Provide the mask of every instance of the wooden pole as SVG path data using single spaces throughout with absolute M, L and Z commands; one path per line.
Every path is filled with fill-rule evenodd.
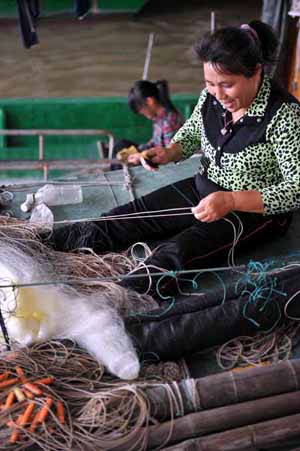
M 100 12 L 100 10 L 98 6 L 98 0 L 92 0 L 92 5 L 91 10 L 93 14 L 99 14 Z
M 149 35 L 148 44 L 147 48 L 145 61 L 144 66 L 142 79 L 147 81 L 148 77 L 149 70 L 151 58 L 153 45 L 154 41 L 154 34 L 152 31 Z
M 213 11 L 211 11 L 211 34 L 213 34 L 215 32 L 216 28 L 215 12 Z

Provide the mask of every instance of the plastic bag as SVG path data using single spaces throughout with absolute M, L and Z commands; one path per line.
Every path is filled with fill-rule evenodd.
M 32 211 L 30 219 L 30 222 L 39 225 L 43 226 L 43 228 L 46 228 L 51 230 L 53 229 L 54 217 L 52 211 L 48 208 L 46 204 L 42 203 L 38 205 L 32 210 Z

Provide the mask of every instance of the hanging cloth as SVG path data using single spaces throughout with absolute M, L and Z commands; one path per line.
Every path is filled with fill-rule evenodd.
M 25 48 L 29 48 L 39 42 L 35 28 L 35 22 L 38 17 L 40 12 L 39 7 L 39 0 L 17 0 L 18 11 L 22 37 Z
M 300 69 L 300 18 L 299 20 L 298 31 L 296 47 L 296 52 L 295 65 L 293 77 L 292 88 L 292 92 L 294 91 L 298 91 L 300 87 L 298 86 L 299 82 L 298 79 L 299 79 Z M 292 93 L 295 95 L 297 94 Z
M 84 17 L 88 12 L 91 6 L 91 4 L 90 0 L 75 0 L 75 11 L 76 15 L 79 19 L 83 19 Z
M 263 0 L 262 14 L 261 17 L 262 21 L 270 25 L 274 30 L 278 38 L 279 44 L 276 57 L 278 63 L 272 67 L 270 75 L 278 79 L 280 83 L 286 86 L 288 83 L 288 75 L 287 70 L 289 66 L 288 59 L 288 53 L 286 50 L 289 46 L 289 27 L 291 20 L 288 14 L 290 6 L 290 1 L 284 0 Z
M 293 73 L 292 90 L 292 94 L 296 96 L 295 91 L 299 91 L 298 94 L 300 94 L 299 78 L 300 74 L 300 0 L 293 0 L 292 3 L 291 8 L 289 12 L 289 15 L 294 18 L 298 18 L 297 29 L 296 53 L 295 58 L 295 65 Z

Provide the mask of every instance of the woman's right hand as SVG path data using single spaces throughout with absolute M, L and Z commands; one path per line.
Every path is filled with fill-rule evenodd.
M 173 162 L 179 161 L 182 157 L 182 149 L 180 143 L 173 143 L 167 147 L 154 147 L 144 151 L 145 159 L 150 159 L 153 164 L 156 165 L 167 164 Z
M 145 169 L 151 172 L 158 170 L 158 166 L 157 162 L 154 167 L 146 163 L 150 160 L 154 159 L 152 158 L 159 159 L 159 164 L 164 164 L 168 162 L 167 156 L 166 155 L 167 151 L 166 148 L 160 147 L 155 147 L 144 151 L 135 153 L 128 156 L 127 162 L 131 164 L 136 165 L 141 164 L 144 168 Z
M 147 159 L 151 160 L 154 164 L 158 165 L 162 164 L 166 164 L 170 162 L 170 155 L 167 148 L 163 147 L 153 147 L 142 152 L 142 156 L 147 160 Z

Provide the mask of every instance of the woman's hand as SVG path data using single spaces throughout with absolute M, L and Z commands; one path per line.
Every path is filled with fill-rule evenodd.
M 192 209 L 195 218 L 203 222 L 211 222 L 219 220 L 233 210 L 247 212 L 263 214 L 264 210 L 264 206 L 261 193 L 255 190 L 249 191 L 236 191 L 232 192 L 226 191 L 220 191 L 210 194 L 201 200 L 197 206 Z
M 142 153 L 145 158 L 146 159 L 150 159 L 153 163 L 158 164 L 166 164 L 170 161 L 169 159 L 168 148 L 162 147 L 153 147 L 142 152 Z
M 141 164 L 141 153 L 137 152 L 136 153 L 129 155 L 127 161 L 129 163 L 135 165 Z
M 128 156 L 128 163 L 135 165 L 142 164 L 145 169 L 149 171 L 156 171 L 159 164 L 165 164 L 168 162 L 166 154 L 168 149 L 161 147 L 154 147 L 156 148 L 151 148 L 142 152 L 135 153 Z M 150 164 L 153 162 L 154 166 Z
M 157 170 L 157 166 L 169 163 L 173 161 L 179 161 L 182 157 L 182 149 L 179 143 L 172 143 L 168 148 L 162 147 L 154 147 L 142 152 L 143 161 L 142 159 L 141 162 L 145 169 L 150 170 L 148 171 L 153 171 Z
M 196 207 L 192 208 L 192 212 L 197 220 L 208 223 L 219 220 L 225 216 L 235 208 L 234 201 L 234 197 L 232 192 L 227 192 L 219 191 L 210 194 L 201 200 Z

